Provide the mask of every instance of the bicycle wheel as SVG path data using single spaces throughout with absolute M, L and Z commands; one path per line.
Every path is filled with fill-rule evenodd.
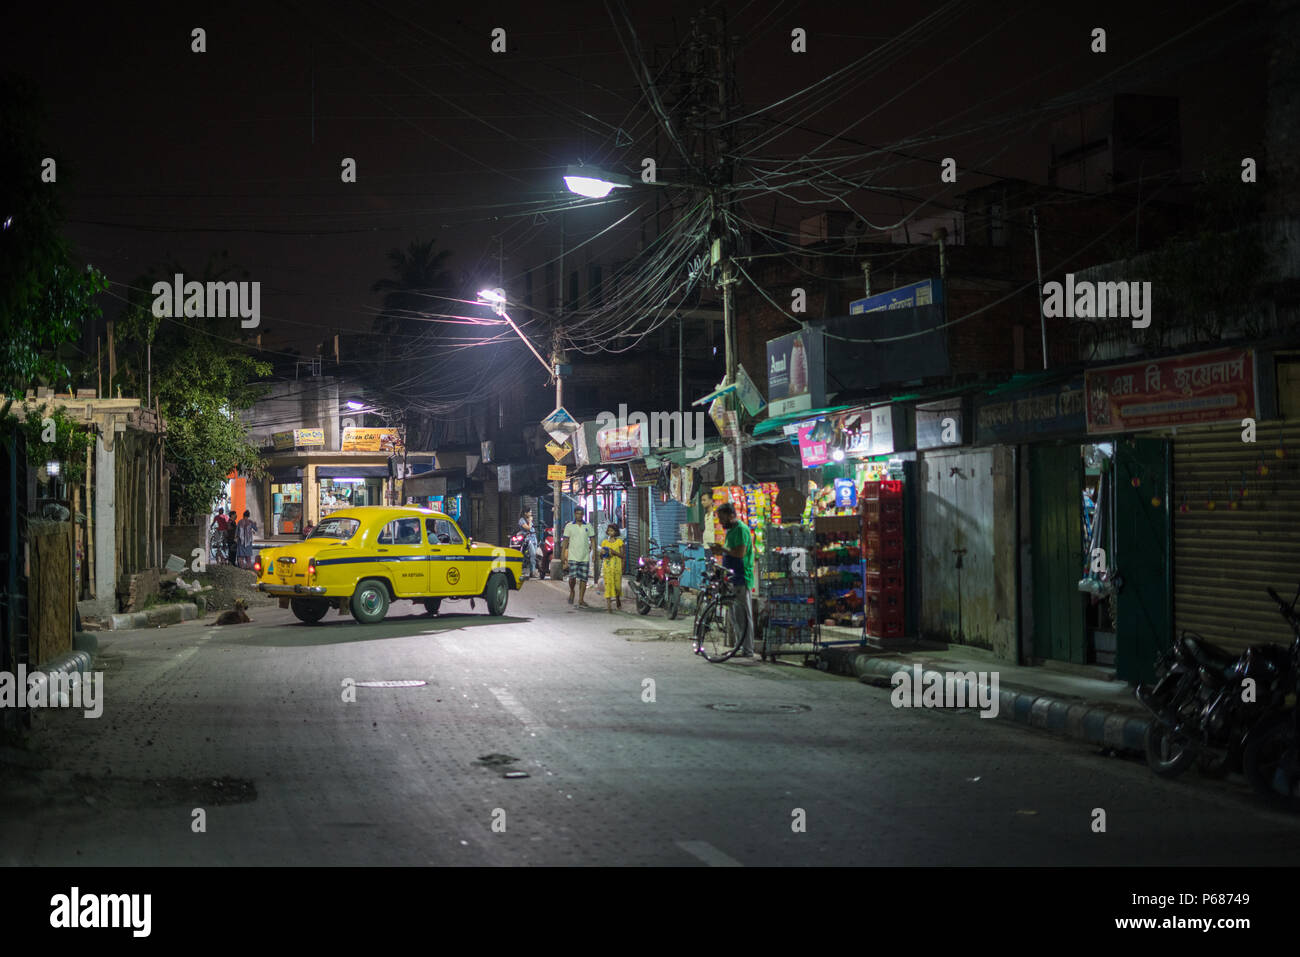
M 698 619 L 695 634 L 696 652 L 709 661 L 715 663 L 724 661 L 736 654 L 739 649 L 738 641 L 733 633 L 730 609 L 728 605 L 715 599 L 711 599 Z

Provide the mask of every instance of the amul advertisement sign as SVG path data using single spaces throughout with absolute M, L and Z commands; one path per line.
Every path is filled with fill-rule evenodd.
M 1254 354 L 1251 350 L 1228 349 L 1106 368 L 1085 373 L 1087 427 L 1088 433 L 1111 433 L 1156 428 L 1235 421 L 1255 416 L 1257 406 Z
M 768 417 L 775 417 L 822 407 L 825 403 L 825 370 L 823 337 L 820 330 L 806 329 L 767 342 Z

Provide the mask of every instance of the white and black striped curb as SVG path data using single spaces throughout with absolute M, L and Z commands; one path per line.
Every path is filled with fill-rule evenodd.
M 85 632 L 77 632 L 74 637 L 73 646 L 74 650 L 42 664 L 29 674 L 29 681 L 34 685 L 40 684 L 47 685 L 51 675 L 66 674 L 73 676 L 73 684 L 79 683 L 81 676 L 91 671 L 98 644 L 97 639 L 93 634 Z M 49 693 L 47 688 L 43 694 Z
M 998 718 L 1049 731 L 1102 747 L 1141 752 L 1145 749 L 1145 737 L 1150 723 L 1147 718 L 1076 700 L 1065 700 L 1036 692 L 999 689 Z M 904 658 L 878 658 L 859 653 L 823 649 L 821 654 L 833 664 L 844 666 L 860 679 L 889 679 L 900 670 L 910 671 L 917 662 Z M 936 675 L 942 684 L 947 673 L 922 666 L 922 681 L 931 681 L 930 675 Z M 974 701 L 981 684 L 964 680 L 967 701 Z M 952 672 L 972 670 L 959 668 L 954 665 Z
M 155 627 L 197 619 L 198 615 L 197 606 L 191 602 L 157 606 L 142 612 L 109 615 L 107 621 L 108 629 L 117 630 Z

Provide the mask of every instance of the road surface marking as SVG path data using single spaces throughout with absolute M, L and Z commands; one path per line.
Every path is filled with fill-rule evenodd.
M 535 733 L 545 730 L 545 726 L 540 722 L 524 707 L 520 704 L 508 690 L 500 688 L 490 688 L 491 692 L 508 712 L 522 722 L 528 732 Z
M 677 846 L 699 859 L 711 867 L 743 867 L 741 863 L 730 857 L 708 843 L 703 841 L 677 841 Z

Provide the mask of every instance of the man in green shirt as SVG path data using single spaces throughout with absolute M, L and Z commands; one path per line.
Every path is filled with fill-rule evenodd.
M 712 544 L 711 549 L 714 553 L 722 555 L 723 565 L 731 572 L 731 579 L 736 589 L 733 605 L 733 622 L 738 634 L 742 636 L 742 648 L 736 657 L 753 658 L 754 629 L 751 590 L 754 586 L 754 554 L 752 534 L 746 525 L 738 521 L 733 506 L 726 502 L 716 509 L 715 516 L 727 531 L 724 545 Z

